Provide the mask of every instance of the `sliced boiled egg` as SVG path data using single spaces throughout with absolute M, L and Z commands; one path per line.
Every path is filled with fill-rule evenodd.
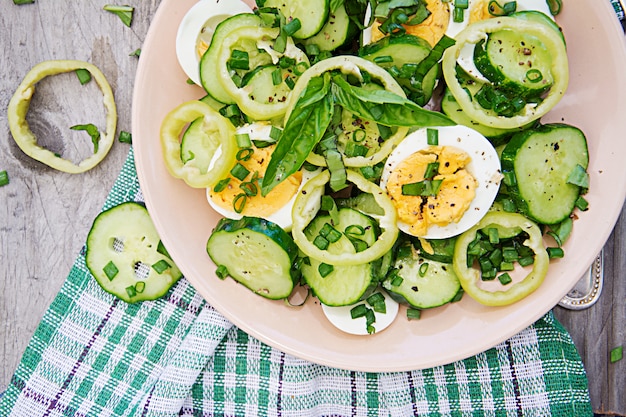
M 387 159 L 381 178 L 380 185 L 390 197 L 398 212 L 398 228 L 409 235 L 430 239 L 442 239 L 458 235 L 475 225 L 488 211 L 496 197 L 502 176 L 499 157 L 495 149 L 485 137 L 471 128 L 459 125 L 453 126 L 420 129 L 408 135 L 394 150 Z M 412 191 L 424 186 L 434 186 L 436 190 L 416 193 Z M 437 136 L 437 145 L 429 145 L 429 136 Z
M 379 333 L 388 327 L 395 319 L 399 310 L 399 304 L 394 300 L 384 291 L 379 291 L 385 297 L 385 313 L 377 312 L 365 301 L 353 305 L 345 306 L 329 306 L 322 304 L 323 311 L 327 319 L 336 327 L 340 330 L 347 333 L 357 335 L 369 335 L 366 316 L 352 318 L 351 310 L 362 305 L 369 309 L 373 312 L 375 319 L 374 323 L 371 325 L 374 329 L 374 333 Z
M 251 12 L 251 8 L 241 0 L 200 0 L 186 13 L 178 27 L 176 42 L 176 51 L 178 60 L 181 67 L 189 78 L 196 84 L 200 85 L 199 62 L 201 57 L 209 46 L 216 26 L 225 19 L 235 14 Z
M 262 196 L 260 192 L 260 183 L 269 163 L 273 151 L 276 145 L 271 137 L 272 125 L 268 122 L 257 122 L 242 126 L 237 129 L 237 134 L 247 134 L 251 141 L 267 142 L 272 144 L 265 146 L 253 146 L 250 151 L 240 151 L 242 158 L 238 161 L 249 173 L 241 180 L 232 174 L 228 178 L 228 184 L 221 190 L 213 188 L 207 189 L 207 198 L 210 205 L 213 209 L 223 216 L 232 219 L 239 219 L 244 216 L 260 217 L 277 224 L 287 231 L 291 231 L 292 223 L 292 209 L 296 196 L 306 182 L 317 174 L 320 170 L 310 171 L 303 169 L 295 173 L 273 189 L 268 195 Z

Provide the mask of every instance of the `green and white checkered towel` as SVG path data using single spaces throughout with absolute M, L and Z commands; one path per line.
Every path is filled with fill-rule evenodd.
M 81 252 L 64 284 L 42 319 L 0 403 L 1 416 L 330 416 L 592 416 L 584 368 L 569 335 L 550 313 L 514 337 L 475 357 L 430 369 L 392 373 L 366 373 L 335 369 L 307 362 L 269 347 L 235 327 L 213 308 L 183 279 L 162 299 L 131 306 L 103 292 L 88 272 Z M 105 209 L 125 201 L 142 200 L 131 151 L 123 169 L 105 204 Z

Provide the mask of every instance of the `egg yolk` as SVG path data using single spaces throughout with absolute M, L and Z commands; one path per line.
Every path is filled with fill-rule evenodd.
M 399 219 L 409 226 L 409 233 L 414 236 L 424 236 L 431 225 L 445 226 L 453 222 L 458 222 L 467 210 L 475 196 L 477 185 L 477 181 L 465 168 L 471 161 L 470 155 L 457 148 L 448 146 L 432 146 L 426 149 L 414 153 L 397 165 L 389 176 L 386 187 L 389 196 L 396 207 Z M 402 185 L 423 181 L 428 164 L 433 162 L 439 162 L 438 174 L 432 179 L 442 181 L 436 196 L 421 196 L 403 195 L 402 190 Z
M 243 215 L 261 217 L 267 216 L 277 211 L 289 202 L 289 201 L 296 193 L 302 181 L 302 173 L 298 171 L 274 188 L 265 196 L 261 196 L 259 183 L 254 183 L 258 192 L 255 196 L 247 196 L 245 202 L 243 209 L 239 214 Z M 221 192 L 217 193 L 212 190 L 209 193 L 210 198 L 218 205 L 227 210 L 234 211 L 234 203 L 238 195 L 245 193 L 241 187 L 242 182 L 249 182 L 254 172 L 258 172 L 258 181 L 260 182 L 265 172 L 275 145 L 271 145 L 263 148 L 253 148 L 254 152 L 248 160 L 244 161 L 238 161 L 251 173 L 242 181 L 231 176 L 229 183 Z

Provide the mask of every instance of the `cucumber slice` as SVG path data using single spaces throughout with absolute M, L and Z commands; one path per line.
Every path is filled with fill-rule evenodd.
M 158 234 L 144 205 L 134 202 L 126 202 L 102 212 L 96 218 L 87 236 L 85 261 L 87 267 L 98 283 L 104 290 L 129 303 L 161 298 L 182 275 L 182 274 L 162 246 Z
M 252 217 L 244 217 L 238 220 L 233 220 L 224 218 L 220 220 L 207 242 L 206 250 L 215 264 L 226 268 L 230 276 L 257 294 L 270 299 L 282 299 L 288 297 L 292 292 L 297 276 L 292 267 L 298 254 L 298 249 L 290 235 L 277 225 L 264 219 Z
M 218 24 L 213 35 L 211 43 L 200 61 L 200 76 L 202 87 L 216 100 L 225 104 L 231 104 L 235 103 L 234 99 L 230 96 L 218 81 L 217 71 L 218 71 L 217 59 L 223 39 L 227 37 L 229 33 L 238 28 L 246 26 L 259 27 L 262 23 L 260 18 L 254 14 L 250 13 L 241 13 L 228 18 Z
M 519 92 L 526 96 L 537 96 L 550 88 L 554 81 L 551 69 L 552 57 L 543 43 L 534 36 L 507 29 L 503 29 L 489 34 L 487 41 L 482 41 L 477 44 L 474 50 L 474 59 L 476 66 L 481 73 L 492 82 Z
M 358 29 L 352 21 L 346 11 L 344 2 L 334 12 L 330 14 L 326 23 L 318 33 L 311 37 L 302 41 L 302 45 L 316 45 L 322 51 L 332 51 L 341 47 L 358 32 Z
M 321 261 L 309 257 L 307 262 L 303 262 L 301 266 L 302 276 L 312 291 L 322 303 L 331 306 L 344 306 L 356 303 L 378 285 L 378 274 L 383 266 L 382 262 L 374 261 L 370 263 L 345 266 L 332 266 L 332 271 L 323 277 L 320 271 L 320 266 L 324 267 Z M 348 256 L 356 251 L 358 246 L 354 242 L 355 238 L 371 246 L 377 238 L 377 224 L 373 219 L 351 208 L 341 208 L 338 212 L 338 223 L 333 223 L 330 215 L 321 215 L 316 217 L 305 230 L 305 235 L 312 241 L 326 232 L 323 231 L 331 225 L 340 237 L 334 242 L 329 244 L 327 250 L 333 253 L 344 253 Z M 363 235 L 354 232 L 362 229 Z M 331 237 L 327 240 L 336 240 Z M 354 230 L 350 234 L 349 230 Z
M 447 303 L 454 299 L 461 287 L 460 282 L 455 273 L 451 264 L 429 260 L 418 254 L 409 244 L 408 246 L 403 246 L 399 252 L 394 265 L 394 273 L 390 273 L 387 278 L 383 281 L 382 285 L 396 301 L 420 309 L 437 307 Z
M 211 163 L 220 146 L 219 138 L 216 138 L 209 134 L 210 130 L 206 129 L 204 125 L 204 118 L 200 117 L 192 122 L 185 131 L 181 141 L 180 156 L 183 163 L 185 164 L 189 163 L 200 170 L 200 172 L 208 172 Z
M 305 1 L 297 0 L 257 0 L 258 7 L 266 7 L 277 8 L 285 17 L 287 22 L 297 19 L 299 19 L 301 26 L 292 36 L 297 39 L 307 39 L 317 34 L 325 25 L 329 16 L 330 8 L 330 0 L 309 0 Z
M 503 151 L 501 155 L 503 174 L 513 173 L 516 181 L 506 183 L 509 193 L 521 211 L 533 220 L 543 224 L 556 224 L 569 217 L 573 210 L 581 189 L 578 185 L 568 183 L 568 178 L 577 165 L 587 168 L 589 159 L 586 139 L 582 131 L 575 127 L 563 124 L 549 124 L 514 135 Z

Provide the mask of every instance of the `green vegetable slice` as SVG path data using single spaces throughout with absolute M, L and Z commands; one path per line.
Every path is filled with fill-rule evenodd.
M 163 296 L 182 275 L 173 260 L 159 251 L 160 239 L 145 206 L 135 202 L 125 202 L 100 213 L 95 219 L 87 237 L 85 261 L 87 267 L 98 283 L 103 289 L 124 301 L 131 303 L 148 300 L 153 300 Z

